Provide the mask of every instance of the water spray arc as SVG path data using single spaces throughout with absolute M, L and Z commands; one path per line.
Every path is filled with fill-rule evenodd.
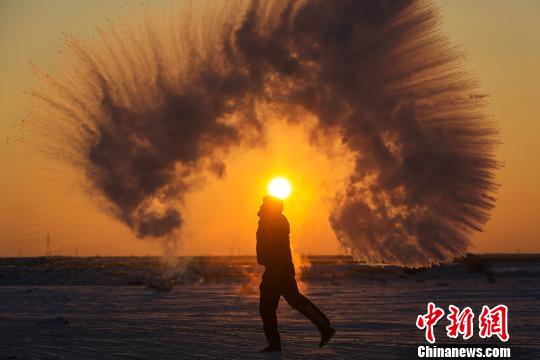
M 329 219 L 340 243 L 358 259 L 412 265 L 424 265 L 444 261 L 467 252 L 471 234 L 482 229 L 494 204 L 497 132 L 484 114 L 485 97 L 477 91 L 476 82 L 463 71 L 461 56 L 438 29 L 439 14 L 429 1 L 396 1 L 314 0 L 310 1 L 188 1 L 159 10 L 147 10 L 139 19 L 113 22 L 99 31 L 97 40 L 85 42 L 69 36 L 66 52 L 72 63 L 57 74 L 42 74 L 42 87 L 32 92 L 40 104 L 35 111 L 66 133 L 67 143 L 75 160 L 112 215 L 129 226 L 138 237 L 173 238 L 184 220 L 177 205 L 192 187 L 191 178 L 207 171 L 223 177 L 224 164 L 213 159 L 236 146 L 248 146 L 264 135 L 264 120 L 257 111 L 263 103 L 290 115 L 290 122 L 302 122 L 306 113 L 318 119 L 313 138 L 324 142 L 324 134 L 337 133 L 357 158 L 346 188 L 337 194 Z

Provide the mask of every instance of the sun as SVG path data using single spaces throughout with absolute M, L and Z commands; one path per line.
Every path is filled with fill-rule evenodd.
M 290 182 L 286 179 L 282 177 L 277 177 L 272 179 L 268 185 L 268 193 L 272 196 L 282 199 L 286 199 L 290 195 L 292 188 Z

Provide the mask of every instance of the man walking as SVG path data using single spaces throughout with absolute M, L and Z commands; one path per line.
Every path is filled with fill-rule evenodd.
M 270 196 L 264 196 L 262 204 L 258 213 L 259 219 L 257 234 L 257 262 L 266 267 L 260 286 L 260 300 L 259 309 L 268 346 L 260 351 L 264 352 L 281 351 L 281 344 L 280 337 L 277 327 L 277 318 L 276 313 L 280 297 L 282 295 L 289 305 L 307 317 L 318 329 L 321 335 L 319 347 L 323 347 L 335 335 L 335 329 L 331 327 L 328 317 L 308 299 L 299 292 L 295 278 L 295 272 L 291 254 L 289 238 L 290 230 L 288 221 L 282 213 L 283 209 L 283 200 Z

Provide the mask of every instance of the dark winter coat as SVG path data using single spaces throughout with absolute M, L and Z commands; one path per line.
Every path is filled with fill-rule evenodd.
M 258 263 L 265 266 L 268 273 L 280 276 L 290 275 L 294 275 L 294 267 L 291 254 L 289 237 L 290 231 L 289 223 L 285 216 L 281 214 L 265 214 L 263 210 L 258 214 L 260 218 L 256 235 L 257 241 L 257 259 Z

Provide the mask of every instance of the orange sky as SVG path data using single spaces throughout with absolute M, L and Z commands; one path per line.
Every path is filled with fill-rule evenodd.
M 102 212 L 82 189 L 84 178 L 64 165 L 47 159 L 19 141 L 23 137 L 18 125 L 28 112 L 21 90 L 24 84 L 32 81 L 28 64 L 30 60 L 46 68 L 61 48 L 60 34 L 64 28 L 86 37 L 93 32 L 93 24 L 101 24 L 129 2 L 97 0 L 90 2 L 58 0 L 48 2 L 7 0 L 0 3 L 0 131 L 2 136 L 0 154 L 0 256 L 41 255 L 45 253 L 45 235 L 51 233 L 53 253 L 71 255 L 78 249 L 79 255 L 128 255 L 163 254 L 159 243 L 136 239 L 125 226 Z M 479 1 L 436 1 L 443 11 L 444 27 L 453 41 L 468 53 L 467 67 L 480 79 L 482 90 L 491 96 L 487 111 L 497 121 L 502 133 L 503 144 L 498 151 L 499 159 L 506 164 L 498 179 L 502 185 L 495 210 L 485 232 L 475 237 L 473 252 L 540 252 L 538 213 L 540 209 L 540 167 L 537 158 L 540 153 L 540 104 L 538 100 L 540 73 L 540 3 L 536 1 Z M 307 143 L 305 128 L 290 128 L 277 120 L 268 131 L 271 141 L 267 147 L 248 151 L 237 149 L 227 159 L 227 177 L 222 180 L 210 180 L 186 199 L 185 224 L 178 247 L 178 254 L 254 254 L 254 231 L 257 224 L 256 212 L 268 181 L 278 175 L 288 177 L 293 184 L 293 195 L 287 200 L 285 212 L 291 222 L 293 247 L 304 253 L 339 253 L 339 246 L 328 224 L 328 198 L 347 173 L 348 163 L 345 151 L 336 144 L 330 157 L 322 154 Z

